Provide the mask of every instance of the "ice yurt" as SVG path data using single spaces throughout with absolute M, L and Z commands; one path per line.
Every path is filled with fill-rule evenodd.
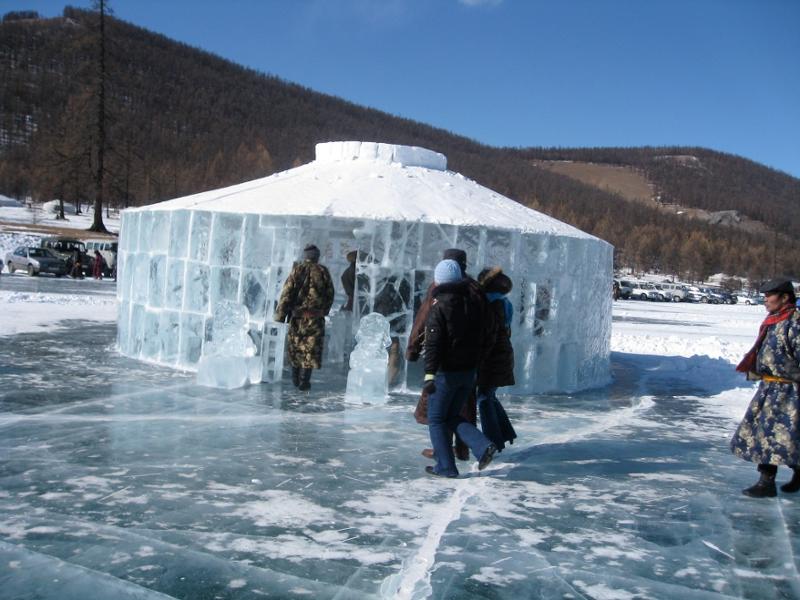
M 233 303 L 244 306 L 255 351 L 252 381 L 280 380 L 283 329 L 271 317 L 286 277 L 306 244 L 313 243 L 321 250 L 320 262 L 330 269 L 337 296 L 327 321 L 325 364 L 341 363 L 361 317 L 372 312 L 388 285 L 399 299 L 389 316 L 393 336 L 404 350 L 417 307 L 433 279 L 433 270 L 446 248 L 462 248 L 468 255 L 468 274 L 475 278 L 483 267 L 499 265 L 512 279 L 513 327 L 516 384 L 511 393 L 568 392 L 608 383 L 611 322 L 612 245 L 538 212 L 448 169 L 445 155 L 417 147 L 353 141 L 317 144 L 315 161 L 260 179 L 122 212 L 117 291 L 119 303 L 118 347 L 127 356 L 184 370 L 195 370 L 212 331 L 215 306 Z M 355 258 L 357 281 L 352 313 L 341 310 L 347 299 L 339 278 L 348 266 L 348 255 Z M 395 388 L 418 389 L 422 378 L 419 362 L 401 364 Z

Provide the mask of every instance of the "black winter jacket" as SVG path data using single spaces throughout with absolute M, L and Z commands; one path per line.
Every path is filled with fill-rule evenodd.
M 514 353 L 510 338 L 510 331 L 505 324 L 505 309 L 503 300 L 496 300 L 489 303 L 489 313 L 497 325 L 497 333 L 494 344 L 488 351 L 479 368 L 477 382 L 480 387 L 499 387 L 515 385 L 514 372 Z
M 426 323 L 424 346 L 425 373 L 435 373 L 439 371 L 463 371 L 477 368 L 485 354 L 487 343 L 487 335 L 495 335 L 486 331 L 487 321 L 485 298 L 474 280 L 466 278 L 459 282 L 437 285 L 433 291 L 432 305 Z
M 510 328 L 506 324 L 505 303 L 509 301 L 502 297 L 488 303 L 488 312 L 496 330 L 496 335 L 490 340 L 491 346 L 487 350 L 478 372 L 477 385 L 483 387 L 498 387 L 515 385 L 514 372 L 514 353 L 510 338 L 511 334 Z M 498 266 L 481 272 L 478 278 L 484 293 L 508 294 L 513 286 L 511 281 Z

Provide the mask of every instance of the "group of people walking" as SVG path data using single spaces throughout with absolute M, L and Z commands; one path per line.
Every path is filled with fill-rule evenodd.
M 459 473 L 455 463 L 453 436 L 457 439 L 455 451 L 460 459 L 468 460 L 470 450 L 478 462 L 478 468 L 483 470 L 516 434 L 496 394 L 497 388 L 514 384 L 513 368 L 514 359 L 510 336 L 513 309 L 506 295 L 512 290 L 512 282 L 499 267 L 484 269 L 476 280 L 466 274 L 467 256 L 463 250 L 450 248 L 436 266 L 433 280 L 417 312 L 407 346 L 406 359 L 413 362 L 424 356 L 425 375 L 417 418 L 428 425 L 432 448 L 424 450 L 422 454 L 436 461 L 425 470 L 435 476 L 456 477 Z M 303 253 L 303 261 L 296 264 L 287 278 L 274 313 L 274 321 L 289 322 L 287 341 L 293 383 L 299 390 L 309 390 L 312 370 L 321 368 L 324 333 L 324 319 L 333 305 L 334 289 L 329 270 L 319 263 L 320 251 L 315 245 L 307 245 Z M 349 281 L 347 310 L 352 310 L 355 281 L 355 253 L 350 267 L 342 278 L 346 288 Z M 481 417 L 481 430 L 476 427 L 478 411 Z
M 416 411 L 417 420 L 428 425 L 432 447 L 421 452 L 436 463 L 425 470 L 435 476 L 458 477 L 455 458 L 468 460 L 470 451 L 482 470 L 491 463 L 495 455 L 517 436 L 496 394 L 497 388 L 514 384 L 514 356 L 511 342 L 512 306 L 507 296 L 514 285 L 499 267 L 483 269 L 475 280 L 467 274 L 467 254 L 461 249 L 448 249 L 434 270 L 434 279 L 416 313 L 406 352 L 406 360 L 413 362 L 423 357 L 425 373 L 421 398 Z M 756 498 L 777 496 L 776 475 L 779 464 L 792 469 L 792 479 L 780 487 L 784 493 L 800 492 L 800 314 L 792 281 L 778 278 L 761 287 L 768 315 L 762 324 L 755 344 L 736 368 L 761 383 L 730 443 L 733 454 L 758 465 L 759 480 L 742 493 Z M 333 305 L 334 289 L 328 269 L 319 263 L 320 250 L 310 244 L 304 248 L 303 261 L 295 265 L 285 283 L 273 317 L 277 321 L 289 321 L 288 348 L 293 384 L 301 390 L 309 390 L 312 370 L 321 368 L 325 318 Z M 352 309 L 355 254 L 343 281 L 350 281 L 347 310 Z M 477 414 L 482 428 L 477 428 Z
M 428 474 L 444 477 L 457 477 L 459 473 L 454 457 L 467 461 L 470 451 L 477 461 L 479 471 L 489 465 L 498 451 L 517 437 L 496 394 L 497 388 L 514 384 L 513 368 L 514 360 L 510 336 L 513 308 L 506 295 L 511 291 L 512 283 L 499 267 L 483 269 L 476 280 L 467 275 L 467 255 L 462 249 L 448 249 L 434 270 L 434 279 L 416 316 L 406 354 L 408 360 L 413 361 L 424 355 L 424 383 L 420 403 L 428 409 L 418 410 L 418 421 L 427 421 L 432 448 L 423 450 L 423 455 L 434 460 L 436 465 L 425 467 Z M 476 412 L 481 416 L 481 430 L 476 427 Z M 456 448 L 452 441 L 455 434 Z

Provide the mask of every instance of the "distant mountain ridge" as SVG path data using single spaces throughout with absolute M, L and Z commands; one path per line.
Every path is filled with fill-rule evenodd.
M 719 270 L 756 279 L 799 272 L 800 244 L 795 233 L 800 222 L 800 180 L 745 159 L 702 148 L 493 148 L 438 128 L 370 109 L 247 69 L 202 51 L 116 19 L 107 20 L 108 146 L 105 152 L 107 197 L 118 206 L 145 204 L 260 177 L 310 161 L 316 142 L 352 139 L 421 146 L 447 155 L 448 167 L 522 203 L 610 241 L 617 248 L 616 263 L 638 269 L 653 269 L 699 279 Z M 97 151 L 92 131 L 96 93 L 96 14 L 67 7 L 62 18 L 10 18 L 0 23 L 0 193 L 15 197 L 91 199 L 91 169 Z M 603 186 L 551 166 L 558 160 L 632 170 L 653 189 L 649 201 L 636 201 L 612 186 Z M 736 212 L 725 223 L 714 225 L 706 218 L 690 218 L 691 211 Z M 740 227 L 735 218 L 764 224 L 750 229 Z M 682 207 L 684 212 L 664 210 L 669 206 Z

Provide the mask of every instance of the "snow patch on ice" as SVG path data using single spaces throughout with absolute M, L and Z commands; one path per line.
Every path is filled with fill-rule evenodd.
M 586 594 L 590 598 L 594 600 L 633 600 L 639 596 L 637 594 L 618 589 L 611 588 L 605 583 L 590 584 L 581 580 L 573 581 L 574 586 Z
M 468 578 L 483 583 L 497 585 L 506 585 L 513 581 L 518 581 L 526 579 L 525 575 L 515 572 L 506 572 L 501 569 L 493 567 L 481 567 L 478 573 Z
M 285 527 L 301 527 L 316 523 L 334 520 L 336 513 L 332 510 L 310 501 L 302 496 L 288 492 L 277 490 L 271 490 L 261 493 L 263 499 L 241 503 L 230 515 L 242 517 L 251 521 L 257 526 L 262 527 L 280 526 Z

